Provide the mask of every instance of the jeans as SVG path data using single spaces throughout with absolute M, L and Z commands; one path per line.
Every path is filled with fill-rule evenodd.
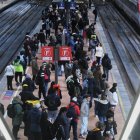
M 12 133 L 13 131 L 13 135 L 15 139 L 16 140 L 17 140 L 17 136 L 20 126 L 21 125 L 14 125 L 13 128 Z
M 58 113 L 58 111 L 57 110 L 53 111 L 49 111 L 48 109 L 48 120 L 51 120 L 49 121 L 54 122 L 57 117 Z
M 12 90 L 13 89 L 12 85 L 12 81 L 14 76 L 7 76 L 7 88 L 8 90 Z
M 96 115 L 98 115 L 98 109 L 97 111 L 98 102 L 96 101 L 94 101 L 95 107 L 94 106 L 95 114 Z
M 95 59 L 95 49 L 91 49 L 91 60 L 94 61 Z
M 45 81 L 45 91 L 47 94 L 48 87 L 48 83 L 49 82 Z
M 87 133 L 88 121 L 88 117 L 82 117 L 80 118 L 81 122 L 81 129 L 80 134 L 82 134 Z
M 74 140 L 78 140 L 77 131 L 77 127 L 78 123 L 76 121 L 72 120 L 71 119 L 70 127 L 70 131 L 72 126 L 73 130 L 73 132 Z

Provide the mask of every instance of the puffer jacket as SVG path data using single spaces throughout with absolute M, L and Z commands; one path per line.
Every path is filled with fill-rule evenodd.
M 15 111 L 15 115 L 13 119 L 12 117 L 12 124 L 13 126 L 20 125 L 22 122 L 23 118 L 23 114 L 22 101 L 13 100 L 12 103 L 12 104 L 16 104 L 14 106 Z

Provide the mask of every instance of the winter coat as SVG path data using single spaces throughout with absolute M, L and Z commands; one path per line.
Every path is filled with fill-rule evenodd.
M 99 46 L 97 48 L 96 46 L 96 51 L 95 56 L 98 57 L 102 57 L 103 55 L 103 48 Z
M 62 129 L 61 131 L 57 136 L 58 138 L 62 138 L 64 140 L 68 140 L 70 136 L 69 128 L 70 126 L 70 122 L 66 115 L 66 113 L 62 113 L 60 116 L 59 114 L 55 122 L 55 127 L 58 128 L 61 124 L 62 126 L 63 131 Z
M 20 61 L 21 60 L 16 59 L 14 62 L 15 73 L 16 72 L 23 72 L 23 67 Z
M 61 104 L 60 98 L 56 93 L 52 93 L 48 95 L 45 100 L 45 104 L 48 108 L 49 111 L 53 111 L 58 110 L 58 108 Z
M 109 102 L 106 100 L 101 100 L 97 98 L 94 98 L 94 100 L 98 102 L 97 108 L 98 112 L 98 116 L 106 116 L 107 110 L 108 112 Z
M 23 121 L 25 125 L 24 132 L 24 136 L 29 136 L 30 134 L 30 127 L 31 123 L 29 119 L 28 120 L 28 116 L 31 110 L 25 110 L 23 118 Z
M 21 91 L 19 95 L 21 96 L 22 103 L 23 102 L 24 103 L 28 100 L 38 100 L 40 98 L 35 97 L 33 93 L 31 91 L 23 90 L 22 89 L 22 93 Z
M 28 118 L 31 122 L 30 129 L 31 132 L 41 132 L 40 122 L 41 118 L 41 112 L 38 108 L 34 107 L 30 112 Z
M 80 113 L 80 117 L 88 117 L 89 115 L 89 101 L 86 100 L 88 99 L 83 99 L 83 101 L 81 107 Z
M 47 120 L 47 113 L 45 110 L 43 113 L 42 111 L 40 124 L 42 135 L 42 140 L 47 140 L 45 139 L 49 140 L 52 140 L 52 136 L 54 136 L 53 125 L 50 121 Z
M 23 113 L 22 102 L 20 101 L 14 100 L 13 99 L 12 104 L 16 104 L 14 105 L 15 115 L 12 119 L 12 125 L 15 126 L 20 125 L 22 123 L 23 117 Z
M 102 59 L 102 65 L 104 68 L 108 68 L 111 63 L 111 61 L 109 57 L 105 55 Z
M 74 118 L 74 121 L 77 122 L 78 122 L 78 118 L 80 115 L 80 110 L 78 105 L 76 105 L 78 104 L 73 101 L 71 102 L 70 103 L 67 107 L 67 110 L 70 106 L 74 106 L 76 112 L 77 118 Z
M 37 65 L 37 61 L 34 57 L 34 59 L 32 59 L 32 65 L 31 63 L 32 67 L 32 75 L 37 75 L 37 74 L 39 70 L 38 63 Z
M 5 75 L 8 76 L 14 76 L 15 73 L 15 69 L 13 65 L 8 65 L 5 70 Z
M 118 97 L 116 92 L 113 92 L 113 93 L 109 91 L 107 93 L 107 98 L 109 102 L 111 105 L 115 105 L 115 107 L 118 103 Z
M 93 96 L 95 87 L 95 82 L 94 78 L 88 78 L 88 95 L 89 93 L 92 97 Z

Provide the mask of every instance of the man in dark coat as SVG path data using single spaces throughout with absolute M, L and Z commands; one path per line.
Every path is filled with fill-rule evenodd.
M 108 80 L 109 74 L 109 70 L 112 68 L 111 61 L 107 53 L 106 53 L 102 59 L 102 63 L 103 69 L 104 74 L 106 74 L 106 80 Z
M 41 106 L 40 106 L 39 102 L 38 104 L 36 104 L 30 112 L 28 116 L 28 120 L 29 119 L 31 123 L 30 126 L 31 136 L 31 140 L 42 140 L 41 129 L 40 125 L 41 115 L 42 114 L 40 110 L 39 110 Z
M 70 138 L 70 134 L 69 129 L 70 124 L 69 120 L 66 115 L 67 111 L 67 108 L 65 107 L 61 107 L 60 111 L 59 112 L 58 116 L 54 124 L 54 126 L 56 129 L 57 137 L 56 135 L 57 140 L 68 140 Z M 59 131 L 58 129 L 59 127 Z
M 27 108 L 26 107 L 26 101 L 29 100 L 37 100 L 40 98 L 35 97 L 33 93 L 34 92 L 29 91 L 28 89 L 28 85 L 26 84 L 23 85 L 23 90 L 21 91 L 19 95 L 21 96 L 21 100 L 23 103 L 23 109 Z

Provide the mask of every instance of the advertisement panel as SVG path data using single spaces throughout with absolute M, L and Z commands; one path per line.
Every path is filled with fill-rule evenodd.
M 45 61 L 53 61 L 53 56 L 54 58 L 53 51 L 53 47 L 51 46 L 45 46 L 41 48 L 41 52 L 42 60 Z
M 72 55 L 71 48 L 66 46 L 63 46 L 59 48 L 59 60 L 62 61 L 68 61 L 72 59 Z

